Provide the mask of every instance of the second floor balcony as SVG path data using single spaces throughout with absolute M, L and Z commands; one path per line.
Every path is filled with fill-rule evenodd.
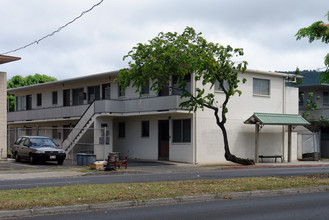
M 135 114 L 156 112 L 163 111 L 177 110 L 182 109 L 178 106 L 182 101 L 178 95 L 174 95 L 172 96 L 166 96 L 146 98 L 123 100 L 98 100 L 93 103 L 94 113 L 130 114 L 129 115 Z M 83 115 L 90 105 L 79 105 L 75 106 L 65 106 L 59 107 L 38 109 L 22 111 L 8 112 L 7 117 L 7 122 L 9 123 L 29 121 L 35 121 L 54 120 L 74 118 L 78 119 Z

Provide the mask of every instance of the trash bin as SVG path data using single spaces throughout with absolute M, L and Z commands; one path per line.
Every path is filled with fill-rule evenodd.
M 82 166 L 89 166 L 89 163 L 94 163 L 96 160 L 96 155 L 92 154 L 84 153 L 77 153 L 77 165 Z
M 84 153 L 77 153 L 77 165 L 82 166 L 83 166 L 83 156 L 86 154 Z
M 94 163 L 96 160 L 96 155 L 92 154 L 87 154 L 83 155 L 83 165 L 85 166 L 89 166 L 89 163 Z

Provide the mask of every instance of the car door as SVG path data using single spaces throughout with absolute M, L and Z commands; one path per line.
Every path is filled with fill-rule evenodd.
M 29 156 L 30 147 L 29 149 L 30 140 L 29 138 L 25 138 L 25 139 L 21 141 L 20 147 L 20 151 L 19 156 L 24 158 L 28 158 Z

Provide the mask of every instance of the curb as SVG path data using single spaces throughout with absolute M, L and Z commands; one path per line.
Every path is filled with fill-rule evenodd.
M 0 211 L 0 219 L 5 218 L 30 217 L 37 216 L 74 213 L 77 212 L 86 212 L 106 210 L 125 208 L 135 207 L 150 206 L 156 206 L 178 204 L 185 203 L 202 202 L 218 200 L 247 198 L 260 197 L 273 196 L 294 194 L 309 193 L 329 191 L 329 186 L 319 186 L 321 187 L 298 188 L 289 189 L 273 190 L 250 191 L 244 192 L 237 192 L 217 194 L 210 194 L 191 196 L 186 196 L 170 198 L 163 198 L 144 200 L 128 201 L 107 203 L 95 204 L 87 204 L 66 206 L 46 207 L 38 208 L 34 209 L 12 210 L 8 210 Z

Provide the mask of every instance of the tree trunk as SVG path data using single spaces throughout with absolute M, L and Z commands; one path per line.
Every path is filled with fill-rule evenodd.
M 245 165 L 255 165 L 255 164 L 254 160 L 248 158 L 246 159 L 237 157 L 230 152 L 228 140 L 227 135 L 226 129 L 224 125 L 223 124 L 218 126 L 221 128 L 224 140 L 225 157 L 227 161 L 229 161 L 240 164 Z

